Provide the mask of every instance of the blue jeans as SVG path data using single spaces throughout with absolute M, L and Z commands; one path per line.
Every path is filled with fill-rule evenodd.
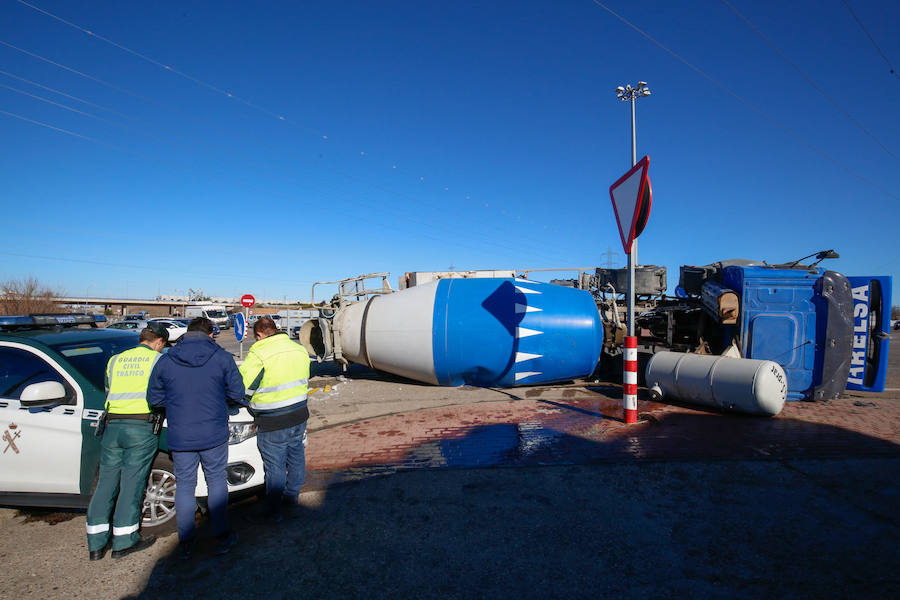
M 267 502 L 267 508 L 271 511 L 276 511 L 283 497 L 296 502 L 305 479 L 306 468 L 303 441 L 307 423 L 305 422 L 292 427 L 275 431 L 257 433 L 257 443 L 264 465 Z
M 176 481 L 175 507 L 179 541 L 189 541 L 193 538 L 196 508 L 196 490 L 198 463 L 202 466 L 207 485 L 209 510 L 214 535 L 220 536 L 228 532 L 227 506 L 228 496 L 225 470 L 228 456 L 228 444 L 224 443 L 213 448 L 197 451 L 172 451 Z

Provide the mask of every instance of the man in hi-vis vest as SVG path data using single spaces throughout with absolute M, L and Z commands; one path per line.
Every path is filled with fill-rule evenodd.
M 308 384 L 310 361 L 307 350 L 291 340 L 287 334 L 279 331 L 271 317 L 262 317 L 254 325 L 254 333 L 257 340 L 250 349 L 243 364 L 239 367 L 258 429 L 257 442 L 264 464 L 266 491 L 266 511 L 268 518 L 277 523 L 282 520 L 280 507 L 282 502 L 296 505 L 306 474 L 304 442 L 309 411 L 307 406 Z
M 168 332 L 162 324 L 150 323 L 140 334 L 140 344 L 136 347 L 111 357 L 107 366 L 106 380 L 108 391 L 106 405 L 107 425 L 102 435 L 100 469 L 98 483 L 88 508 L 86 521 L 89 557 L 92 561 L 102 559 L 112 535 L 112 558 L 119 558 L 151 546 L 155 541 L 155 536 L 141 537 L 139 532 L 142 509 L 142 501 L 150 468 L 158 449 L 158 436 L 154 434 L 151 413 L 146 397 L 151 372 L 168 340 Z M 115 507 L 112 522 L 109 517 Z

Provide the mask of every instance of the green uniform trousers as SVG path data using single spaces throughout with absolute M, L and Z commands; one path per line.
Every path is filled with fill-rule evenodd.
M 90 551 L 104 548 L 112 535 L 112 550 L 119 550 L 127 548 L 141 540 L 139 531 L 142 509 L 142 503 L 150 468 L 158 449 L 158 437 L 152 433 L 152 424 L 145 421 L 126 419 L 111 419 L 102 437 L 99 479 L 88 509 L 86 518 L 88 547 Z M 110 531 L 110 516 L 114 506 L 115 510 Z

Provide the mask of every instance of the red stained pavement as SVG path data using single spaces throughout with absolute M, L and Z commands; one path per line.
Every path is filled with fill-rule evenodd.
M 810 458 L 831 457 L 890 456 L 900 455 L 900 398 L 856 396 L 823 403 L 790 402 L 778 417 L 763 418 L 713 412 L 694 407 L 639 401 L 639 423 L 626 426 L 622 420 L 621 391 L 617 386 L 590 386 L 584 387 L 499 390 L 508 400 L 418 410 L 365 420 L 357 423 L 311 432 L 307 456 L 310 486 L 408 469 L 590 463 L 599 461 Z

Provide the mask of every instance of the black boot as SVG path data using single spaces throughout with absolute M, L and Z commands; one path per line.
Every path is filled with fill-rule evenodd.
M 138 552 L 150 547 L 156 542 L 156 535 L 148 535 L 150 536 L 143 537 L 133 545 L 127 548 L 119 550 L 113 550 L 110 556 L 114 559 L 121 558 L 135 552 Z

